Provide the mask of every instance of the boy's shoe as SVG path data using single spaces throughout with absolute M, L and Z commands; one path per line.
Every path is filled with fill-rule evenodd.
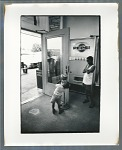
M 54 109 L 53 108 L 52 113 L 55 114 L 56 110 Z
M 62 108 L 60 111 L 59 109 L 59 114 L 63 113 L 64 111 Z
M 90 100 L 86 99 L 82 102 L 84 103 L 88 103 L 89 101 Z

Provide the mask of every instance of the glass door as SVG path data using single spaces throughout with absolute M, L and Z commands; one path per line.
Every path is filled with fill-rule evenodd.
M 55 84 L 59 82 L 61 73 L 62 71 L 62 64 L 61 66 L 62 58 L 62 37 L 53 37 L 55 38 L 51 38 L 47 39 L 47 77 L 48 77 L 47 79 L 49 83 L 51 83 Z
M 55 31 L 53 31 L 43 35 L 42 43 L 43 43 L 43 77 L 43 81 L 44 93 L 50 96 L 52 96 L 53 92 L 55 88 L 55 84 L 59 82 L 61 74 L 67 74 L 68 77 L 69 55 L 68 56 L 69 47 L 69 28 L 65 29 L 63 29 Z M 68 92 L 65 93 L 67 93 L 66 95 L 68 96 Z

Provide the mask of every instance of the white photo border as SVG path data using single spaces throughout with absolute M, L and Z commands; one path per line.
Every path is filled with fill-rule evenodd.
M 95 145 L 116 145 L 118 141 L 119 135 L 119 63 L 118 40 L 118 4 L 114 3 L 59 3 L 44 3 L 42 4 L 16 4 L 6 5 L 4 31 L 4 94 L 4 134 L 5 146 L 68 146 Z M 91 134 L 85 133 L 69 134 L 71 133 L 55 134 L 21 134 L 20 127 L 21 122 L 20 121 L 20 86 L 20 16 L 23 15 L 50 15 L 99 15 L 101 16 L 101 99 L 100 122 L 100 133 L 93 133 Z M 10 63 L 14 65 L 10 68 Z

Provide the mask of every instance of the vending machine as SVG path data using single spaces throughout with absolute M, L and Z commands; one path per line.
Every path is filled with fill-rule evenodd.
M 99 49 L 100 51 L 99 44 L 99 36 L 92 35 L 92 36 L 80 39 L 71 39 L 70 42 L 70 51 L 69 64 L 70 68 L 69 77 L 69 81 L 71 86 L 70 87 L 70 91 L 73 91 L 78 92 L 84 94 L 85 94 L 84 91 L 85 93 L 82 80 L 83 82 L 83 70 L 85 67 L 87 63 L 86 59 L 88 56 L 92 56 L 93 58 L 93 62 L 95 66 L 95 69 L 93 77 L 93 84 L 96 84 L 94 85 L 99 86 L 99 76 L 100 62 L 99 64 L 100 58 L 100 54 Z

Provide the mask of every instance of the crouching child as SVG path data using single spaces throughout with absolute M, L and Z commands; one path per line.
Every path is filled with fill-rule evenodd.
M 52 112 L 54 115 L 56 111 L 55 108 L 55 103 L 57 103 L 59 111 L 59 115 L 60 114 L 64 111 L 61 107 L 61 99 L 62 95 L 65 91 L 66 88 L 68 88 L 68 82 L 67 82 L 65 77 L 65 81 L 63 77 L 61 80 L 61 83 L 60 84 L 56 84 L 56 89 L 55 89 L 51 99 L 50 101 L 52 104 Z

